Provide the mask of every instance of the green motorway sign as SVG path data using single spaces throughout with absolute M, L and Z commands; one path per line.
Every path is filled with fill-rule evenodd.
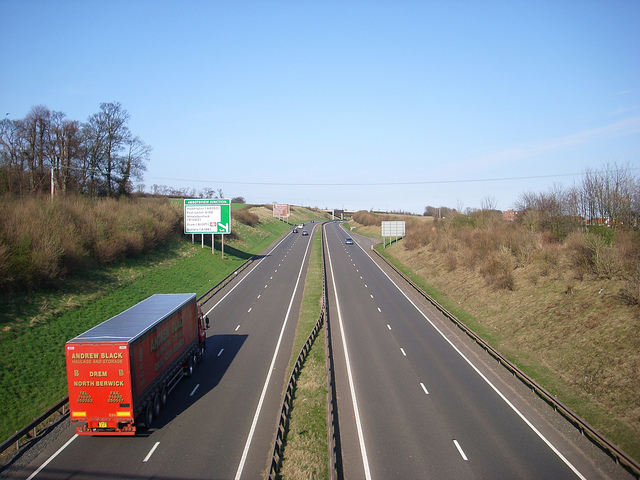
M 231 214 L 230 216 L 231 204 L 230 199 L 184 199 L 184 232 L 187 234 L 226 234 L 231 233 Z

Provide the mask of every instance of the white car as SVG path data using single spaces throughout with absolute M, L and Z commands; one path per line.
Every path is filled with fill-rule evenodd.
M 345 239 L 345 244 L 348 245 L 352 245 L 354 244 L 354 240 L 351 238 L 349 237 Z

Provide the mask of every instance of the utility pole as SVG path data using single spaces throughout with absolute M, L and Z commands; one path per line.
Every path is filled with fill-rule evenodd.
M 52 166 L 51 171 L 51 201 L 53 201 L 54 196 L 55 192 L 54 173 L 54 169 Z

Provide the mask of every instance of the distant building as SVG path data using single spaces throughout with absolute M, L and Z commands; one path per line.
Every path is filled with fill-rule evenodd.
M 585 224 L 590 226 L 592 225 L 607 226 L 611 226 L 617 222 L 613 221 L 609 218 L 593 218 L 591 219 L 587 219 L 585 220 Z
M 518 217 L 521 213 L 520 211 L 514 211 L 513 209 L 509 209 L 509 210 L 503 212 L 502 214 L 505 221 L 514 222 Z

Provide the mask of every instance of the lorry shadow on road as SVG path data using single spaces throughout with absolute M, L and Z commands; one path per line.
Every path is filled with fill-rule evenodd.
M 203 358 L 197 365 L 192 378 L 181 381 L 169 396 L 166 406 L 153 424 L 152 429 L 140 431 L 136 436 L 144 436 L 164 427 L 219 384 L 236 357 L 249 335 L 237 334 L 220 334 L 207 337 L 207 349 Z

